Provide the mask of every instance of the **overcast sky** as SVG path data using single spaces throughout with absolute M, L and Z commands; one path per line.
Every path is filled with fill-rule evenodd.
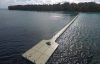
M 70 2 L 76 2 L 76 3 L 80 2 L 93 1 L 95 1 L 93 0 L 0 0 L 0 8 L 7 8 L 8 5 L 13 5 L 24 4 L 22 5 L 27 4 L 42 4 L 46 3 L 47 4 L 51 4 L 61 2 L 67 2 L 65 1 Z M 100 0 L 95 0 L 97 2 L 100 2 Z

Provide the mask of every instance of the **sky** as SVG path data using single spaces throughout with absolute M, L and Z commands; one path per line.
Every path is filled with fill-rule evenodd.
M 84 2 L 89 2 L 94 0 L 4 0 L 0 0 L 0 8 L 7 8 L 7 6 L 12 5 L 18 5 L 22 4 L 20 5 L 31 4 L 53 4 L 57 3 L 70 2 L 77 2 L 75 3 Z M 100 2 L 100 0 L 95 0 L 95 1 L 95 2 Z

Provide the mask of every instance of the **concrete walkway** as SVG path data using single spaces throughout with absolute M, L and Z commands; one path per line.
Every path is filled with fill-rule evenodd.
M 45 64 L 51 56 L 53 53 L 57 48 L 59 44 L 55 42 L 58 37 L 72 24 L 76 19 L 78 16 L 78 14 L 76 17 L 63 28 L 55 35 L 49 40 L 43 40 L 39 42 L 39 43 L 29 50 L 25 52 L 22 56 L 32 62 L 36 64 Z

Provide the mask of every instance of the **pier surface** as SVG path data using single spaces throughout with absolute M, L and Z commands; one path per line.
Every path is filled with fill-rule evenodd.
M 34 63 L 39 64 L 45 64 L 49 58 L 58 46 L 58 44 L 53 42 L 51 45 L 46 44 L 46 42 L 49 42 L 49 40 L 43 40 L 40 42 L 35 46 L 25 53 L 23 55 L 24 57 Z
M 57 48 L 59 44 L 54 41 L 68 28 L 74 21 L 75 21 L 78 16 L 78 14 L 76 17 L 63 28 L 55 35 L 49 40 L 43 40 L 41 41 L 29 50 L 25 52 L 22 56 L 29 60 L 30 61 L 36 64 L 45 64 L 51 56 L 53 53 Z

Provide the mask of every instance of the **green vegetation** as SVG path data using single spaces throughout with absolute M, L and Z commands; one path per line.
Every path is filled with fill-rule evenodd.
M 50 5 L 51 4 L 47 5 L 49 4 L 37 5 L 20 5 L 8 6 L 8 9 L 11 10 L 24 10 L 37 11 L 74 11 L 87 12 L 100 12 L 100 4 L 98 4 L 94 2 L 90 2 L 78 3 L 79 4 L 74 3 L 70 3 L 66 2 L 67 3 L 59 4 L 61 3 Z

